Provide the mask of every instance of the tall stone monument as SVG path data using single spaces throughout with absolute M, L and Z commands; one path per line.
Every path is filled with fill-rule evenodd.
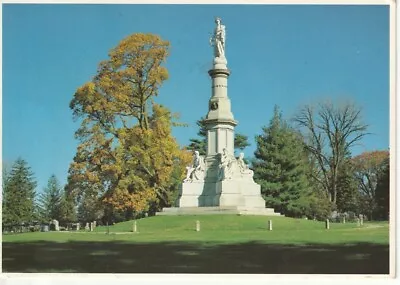
M 187 167 L 187 175 L 180 188 L 180 194 L 175 208 L 164 208 L 160 214 L 202 214 L 220 212 L 242 214 L 279 215 L 273 209 L 265 208 L 265 202 L 261 195 L 260 186 L 253 181 L 253 171 L 249 169 L 243 160 L 243 152 L 236 159 L 234 155 L 234 129 L 237 124 L 231 110 L 231 104 L 228 94 L 228 79 L 230 72 L 227 66 L 227 60 L 225 54 L 225 27 L 221 22 L 220 18 L 215 19 L 216 26 L 210 42 L 214 49 L 213 68 L 208 72 L 211 78 L 211 96 L 208 106 L 208 111 L 205 121 L 207 132 L 207 152 L 205 157 L 200 156 L 198 151 L 194 152 L 192 165 Z

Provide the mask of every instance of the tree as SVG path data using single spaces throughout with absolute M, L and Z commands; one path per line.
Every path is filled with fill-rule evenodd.
M 315 108 L 311 106 L 305 106 L 294 119 L 294 120 L 303 131 L 306 138 L 306 145 L 309 152 L 315 159 L 318 170 L 314 178 L 324 190 L 333 204 L 336 204 L 338 191 L 339 173 L 341 168 L 345 162 L 346 154 L 351 153 L 351 148 L 366 135 L 367 126 L 361 122 L 361 110 L 352 104 L 346 104 L 335 106 L 329 103 L 321 103 Z
M 69 170 L 68 191 L 80 203 L 79 212 L 90 218 L 98 215 L 92 213 L 104 212 L 106 206 L 119 211 L 127 211 L 127 215 L 148 211 L 151 205 L 156 204 L 158 208 L 169 204 L 169 192 L 178 190 L 169 188 L 173 181 L 171 174 L 175 167 L 185 168 L 187 153 L 181 149 L 171 134 L 171 127 L 180 125 L 172 121 L 177 117 L 166 108 L 153 102 L 160 86 L 168 77 L 167 69 L 163 65 L 168 54 L 169 43 L 154 35 L 148 34 L 133 34 L 120 42 L 109 54 L 109 60 L 100 63 L 98 72 L 94 79 L 77 90 L 70 105 L 75 117 L 82 120 L 81 126 L 76 133 L 76 137 L 81 141 Z M 98 209 L 89 209 L 92 202 Z
M 197 134 L 200 138 L 194 138 L 190 139 L 190 143 L 187 150 L 196 151 L 194 150 L 199 151 L 200 156 L 201 155 L 206 155 L 207 151 L 207 131 L 204 117 L 201 118 L 201 119 L 196 122 L 196 123 L 199 128 L 199 130 Z
M 49 179 L 47 185 L 44 189 L 42 193 L 39 194 L 38 200 L 40 215 L 43 221 L 49 221 L 53 219 L 60 220 L 60 210 L 62 195 L 62 190 L 60 185 L 55 175 L 52 175 Z
M 338 212 L 353 212 L 358 213 L 359 211 L 358 207 L 359 195 L 357 182 L 354 176 L 354 166 L 350 158 L 346 158 L 338 173 L 337 198 L 336 204 Z
M 4 198 L 6 193 L 5 192 L 6 186 L 8 183 L 10 176 L 10 169 L 8 165 L 3 162 L 2 167 L 2 202 L 3 216 L 4 218 L 5 200 Z M 4 223 L 4 220 L 3 221 Z
M 190 139 L 190 143 L 191 142 L 187 148 L 190 150 L 195 151 L 195 150 L 199 151 L 200 155 L 206 155 L 207 149 L 207 131 L 204 117 L 203 117 L 195 123 L 199 126 L 199 132 L 196 134 L 201 138 L 194 138 Z M 250 146 L 250 143 L 248 141 L 248 137 L 244 135 L 239 133 L 235 133 L 234 138 L 234 149 L 243 151 L 247 146 Z
M 26 161 L 20 158 L 13 163 L 10 173 L 6 178 L 3 177 L 3 218 L 3 224 L 12 224 L 31 223 L 37 218 L 35 214 L 35 194 L 36 182 L 32 172 Z
M 75 117 L 84 117 L 81 129 L 77 135 L 84 136 L 86 131 L 90 131 L 89 127 L 97 126 L 110 135 L 118 138 L 121 125 L 128 128 L 132 118 L 136 118 L 141 129 L 149 129 L 148 119 L 151 113 L 149 102 L 158 94 L 158 90 L 161 85 L 168 77 L 168 71 L 162 65 L 168 55 L 169 42 L 162 40 L 159 36 L 148 34 L 133 34 L 122 40 L 117 47 L 111 50 L 109 54 L 110 59 L 100 63 L 97 74 L 93 80 L 85 84 L 77 90 L 70 105 Z
M 352 161 L 354 165 L 354 174 L 357 181 L 359 190 L 362 197 L 364 213 L 368 214 L 370 219 L 374 218 L 374 215 L 378 209 L 378 200 L 376 194 L 377 187 L 379 179 L 387 167 L 389 156 L 388 151 L 372 151 L 368 152 L 365 152 L 353 158 Z
M 91 222 L 96 221 L 102 218 L 104 214 L 104 206 L 99 198 L 88 191 L 83 193 L 82 197 L 80 198 L 80 202 L 77 209 L 77 217 L 79 221 L 84 222 Z
M 256 136 L 257 148 L 255 152 L 255 158 L 252 164 L 254 169 L 254 175 L 255 181 L 261 185 L 262 193 L 268 207 L 272 207 L 276 210 L 286 215 L 293 216 L 300 216 L 306 213 L 310 207 L 308 198 L 311 193 L 307 176 L 308 163 L 302 140 L 296 132 L 289 127 L 282 117 L 277 106 L 275 106 L 274 115 L 268 127 L 262 127 L 263 134 Z
M 119 182 L 112 195 L 107 197 L 106 201 L 118 209 L 125 208 L 119 203 L 122 201 L 131 208 L 136 208 L 136 212 L 149 211 L 149 205 L 155 202 L 159 208 L 171 205 L 172 201 L 170 200 L 172 187 L 175 183 L 172 175 L 177 167 L 183 170 L 185 165 L 191 162 L 190 152 L 181 151 L 176 141 L 171 134 L 171 115 L 169 111 L 163 107 L 158 105 L 153 105 L 153 115 L 149 120 L 151 128 L 145 131 L 139 127 L 133 128 L 126 138 L 130 147 L 129 151 L 126 150 L 118 152 L 124 155 L 119 157 L 117 164 L 121 166 L 121 169 L 125 175 Z M 184 173 L 181 170 L 182 175 L 179 180 L 181 181 Z M 115 197 L 124 197 L 122 200 Z M 129 141 L 136 143 L 132 144 Z
M 377 187 L 376 186 L 375 196 L 377 205 L 376 218 L 384 220 L 389 220 L 389 213 L 390 208 L 389 204 L 390 200 L 390 171 L 389 156 L 384 162 L 384 166 L 378 178 Z
M 77 214 L 75 202 L 74 197 L 69 193 L 64 190 L 64 192 L 61 198 L 60 203 L 59 216 L 59 220 L 60 224 L 64 224 L 77 221 Z
M 333 205 L 329 200 L 327 196 L 326 192 L 317 187 L 312 189 L 312 193 L 310 197 L 309 198 L 310 207 L 308 211 L 307 212 L 307 216 L 308 216 L 317 220 L 325 220 L 330 217 L 331 213 L 332 213 Z M 315 186 L 317 185 L 312 185 Z

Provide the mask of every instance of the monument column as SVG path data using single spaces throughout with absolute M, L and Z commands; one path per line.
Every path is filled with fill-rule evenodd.
M 209 101 L 209 110 L 205 120 L 207 131 L 207 156 L 214 156 L 219 153 L 222 153 L 224 148 L 231 154 L 233 155 L 234 151 L 234 128 L 237 124 L 231 111 L 231 103 L 228 97 L 228 79 L 230 72 L 226 65 L 228 64 L 225 55 L 225 26 L 221 24 L 221 21 L 218 17 L 215 21 L 217 25 L 213 37 L 210 41 L 214 46 L 214 53 L 213 68 L 208 72 L 211 78 L 212 84 L 211 83 L 212 88 L 211 97 Z

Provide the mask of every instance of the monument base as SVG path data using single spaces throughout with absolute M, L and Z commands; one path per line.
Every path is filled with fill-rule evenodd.
M 186 182 L 182 183 L 180 190 L 180 194 L 177 203 L 177 207 L 192 207 L 219 206 L 217 199 L 216 201 L 215 183 L 206 182 L 202 181 L 197 181 L 193 182 Z
M 252 180 L 248 179 L 236 180 L 238 179 L 233 179 L 214 182 L 196 181 L 190 182 L 185 182 L 181 184 L 180 193 L 176 207 L 164 208 L 161 212 L 157 212 L 156 215 L 207 215 L 224 214 L 247 215 L 282 216 L 280 213 L 275 213 L 273 208 L 265 208 L 265 202 L 261 195 L 260 186 Z
M 272 216 L 284 216 L 279 213 L 275 213 L 273 208 L 252 208 L 238 207 L 233 206 L 231 207 L 177 207 L 165 208 L 160 212 L 155 213 L 158 216 L 169 216 L 190 215 L 249 215 Z
M 252 181 L 240 180 L 224 180 L 216 183 L 216 196 L 215 200 L 219 203 L 216 205 L 223 207 L 232 207 L 230 206 L 240 207 L 248 209 L 251 208 L 261 209 L 265 209 L 265 200 L 262 198 L 261 193 L 260 185 L 259 185 Z
M 185 182 L 181 184 L 179 196 L 176 207 L 212 207 L 216 206 L 225 207 L 233 207 L 256 208 L 265 209 L 265 202 L 261 195 L 260 186 L 251 180 L 237 180 L 233 179 L 231 180 L 226 180 L 215 182 L 207 182 L 201 181 L 189 182 Z

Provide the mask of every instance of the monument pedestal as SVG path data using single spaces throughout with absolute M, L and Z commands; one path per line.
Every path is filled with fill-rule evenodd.
M 179 199 L 178 197 L 177 206 L 180 207 L 198 207 L 213 206 L 217 206 L 216 196 L 214 183 L 201 181 L 195 181 L 193 182 L 183 182 L 180 188 Z
M 236 180 L 232 179 L 233 180 L 226 180 L 220 181 L 216 183 L 216 199 L 218 202 L 218 206 L 224 207 L 228 207 L 232 206 L 244 208 L 265 208 L 265 201 L 261 196 L 260 189 L 260 185 L 256 184 L 255 182 L 251 181 Z
M 157 212 L 156 215 L 213 215 L 218 214 L 254 215 L 273 216 L 282 216 L 278 213 L 275 213 L 273 208 L 265 208 L 265 202 L 261 195 L 260 189 L 260 185 L 256 184 L 250 177 L 244 178 L 237 177 L 232 179 L 212 182 L 200 181 L 186 182 L 182 183 L 176 207 L 164 208 L 161 212 Z

